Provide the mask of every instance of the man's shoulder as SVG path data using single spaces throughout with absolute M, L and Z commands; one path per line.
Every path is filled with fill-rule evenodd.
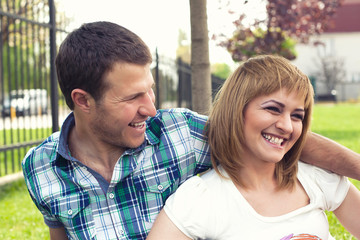
M 26 171 L 31 165 L 31 169 L 32 168 L 40 164 L 42 165 L 47 164 L 55 158 L 59 142 L 59 132 L 55 132 L 46 139 L 40 144 L 37 146 L 30 149 L 25 156 L 22 162 L 23 169 L 26 173 Z
M 180 136 L 178 135 L 187 136 L 193 136 L 202 139 L 204 134 L 205 124 L 206 126 L 207 117 L 185 108 L 175 108 L 171 109 L 166 109 L 158 110 L 157 114 L 147 120 L 147 135 L 155 139 L 160 139 L 163 135 L 172 136 Z
M 191 125 L 194 123 L 205 125 L 205 124 L 207 120 L 207 116 L 199 114 L 191 110 L 184 108 L 173 108 L 169 109 L 162 109 L 158 110 L 156 115 L 148 120 L 149 125 L 151 125 L 155 124 L 159 127 L 173 126 L 174 124 L 177 126 L 182 123 Z
M 59 176 L 57 176 L 54 163 L 58 156 L 59 134 L 58 132 L 54 133 L 37 146 L 29 150 L 25 156 L 22 162 L 22 167 L 23 173 L 27 187 L 33 197 L 39 201 L 43 201 L 43 199 L 55 198 L 59 195 L 61 186 Z M 54 197 L 50 197 L 54 193 L 56 193 Z

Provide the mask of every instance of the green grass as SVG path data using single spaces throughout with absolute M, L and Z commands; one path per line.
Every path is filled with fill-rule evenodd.
M 23 180 L 19 180 L 10 184 L 0 187 L 0 239 L 4 240 L 13 239 L 21 239 L 34 240 L 49 239 L 48 228 L 44 223 L 42 216 L 33 203 L 29 196 Z M 314 109 L 312 131 L 316 132 L 332 139 L 342 144 L 355 151 L 360 153 L 360 124 L 357 123 L 360 118 L 360 104 L 339 104 L 335 105 L 331 105 L 316 105 Z M 330 225 L 330 232 L 337 240 L 354 239 L 339 223 L 336 218 L 332 213 L 327 213 Z M 356 186 L 360 189 L 360 181 L 351 180 Z M 14 154 L 15 158 L 18 155 Z M 17 160 L 15 164 L 19 163 Z
M 316 132 L 324 136 L 328 137 L 349 148 L 359 153 L 360 153 L 360 126 L 359 122 L 360 116 L 360 104 L 339 104 L 333 105 L 327 104 L 329 105 L 315 105 L 313 115 L 312 127 L 312 131 Z
M 332 139 L 356 152 L 360 153 L 360 126 L 359 122 L 360 116 L 360 104 L 349 104 L 331 104 L 315 105 L 312 124 L 312 131 Z M 338 221 L 332 212 L 327 212 L 328 219 L 330 224 L 330 231 L 335 239 L 351 239 L 355 240 L 356 238 L 350 235 L 342 226 Z M 352 179 L 351 180 L 358 189 L 360 189 L 360 182 Z
M 44 223 L 42 216 L 33 203 L 26 188 L 24 180 L 22 179 L 0 187 L 0 239 L 4 240 L 13 239 L 40 240 L 49 239 L 49 232 L 47 227 Z
M 0 130 L 0 146 L 5 147 L 9 147 L 14 146 L 20 143 L 26 143 L 34 141 L 36 138 L 40 142 L 47 138 L 51 133 L 51 128 L 45 128 L 43 129 L 14 129 Z M 4 151 L 0 152 L 0 177 L 8 174 L 15 173 L 21 171 L 21 159 L 25 156 L 26 152 L 30 149 L 31 146 L 23 146 L 19 148 L 14 148 Z

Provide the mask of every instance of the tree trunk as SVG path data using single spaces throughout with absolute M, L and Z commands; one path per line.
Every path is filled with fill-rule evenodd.
M 209 40 L 208 36 L 206 0 L 189 0 L 190 4 L 191 30 L 191 56 L 192 100 L 192 110 L 193 110 L 202 114 L 207 114 L 212 102 L 211 91 L 211 78 L 209 56 Z

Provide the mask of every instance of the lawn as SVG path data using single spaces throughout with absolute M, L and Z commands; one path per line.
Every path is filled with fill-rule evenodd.
M 313 111 L 312 131 L 313 131 L 322 135 L 328 137 L 349 148 L 359 153 L 360 153 L 360 126 L 359 122 L 360 116 L 360 104 L 323 104 L 321 105 L 315 105 L 314 112 Z M 337 220 L 333 213 L 327 213 L 330 226 L 330 231 L 335 239 L 357 239 L 351 236 L 341 225 Z M 350 179 L 359 190 L 360 188 L 360 182 Z
M 21 167 L 20 162 L 16 159 L 22 159 L 28 150 L 33 146 L 35 146 L 43 141 L 47 137 L 51 134 L 51 128 L 33 129 L 16 129 L 12 129 L 0 130 L 0 146 L 6 146 L 10 148 L 12 146 L 16 146 L 11 150 L 0 152 L 0 176 L 2 176 L 20 171 L 21 171 Z M 20 142 L 22 146 L 19 148 L 15 145 L 19 144 Z M 24 144 L 29 142 L 29 145 Z
M 48 229 L 44 223 L 42 216 L 33 203 L 28 193 L 23 179 L 0 187 L 0 239 L 4 240 L 17 239 L 36 240 L 49 239 Z
M 19 180 L 10 184 L 0 187 L 0 239 L 4 240 L 13 239 L 25 239 L 30 240 L 49 239 L 48 229 L 44 223 L 42 217 L 31 200 L 28 193 L 23 180 Z M 312 132 L 313 131 L 328 137 L 346 146 L 355 151 L 360 153 L 360 125 L 358 121 L 360 118 L 360 104 L 333 104 L 325 105 L 315 105 L 313 116 Z M 330 224 L 330 232 L 336 239 L 341 240 L 355 239 L 341 226 L 332 213 L 327 213 Z M 351 180 L 356 186 L 360 189 L 360 181 Z

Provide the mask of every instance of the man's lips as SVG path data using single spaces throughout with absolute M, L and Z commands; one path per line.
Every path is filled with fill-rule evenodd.
M 144 127 L 145 125 L 145 121 L 141 122 L 135 123 L 130 123 L 129 126 L 135 128 L 140 129 Z

